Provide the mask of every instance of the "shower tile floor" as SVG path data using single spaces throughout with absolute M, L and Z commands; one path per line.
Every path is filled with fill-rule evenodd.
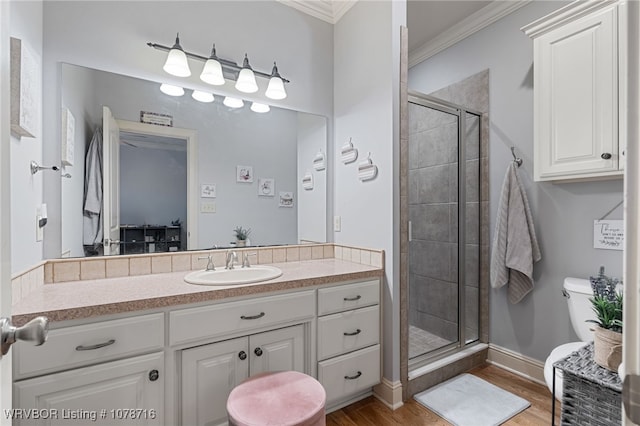
M 453 342 L 435 335 L 416 326 L 410 325 L 409 328 L 409 359 L 411 359 L 447 345 Z

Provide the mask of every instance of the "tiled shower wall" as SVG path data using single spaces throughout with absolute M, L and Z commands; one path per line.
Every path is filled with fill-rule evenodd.
M 412 223 L 412 241 L 409 248 L 409 323 L 451 341 L 457 341 L 458 300 L 457 282 L 458 270 L 458 205 L 457 122 L 454 116 L 409 103 L 409 146 L 408 165 L 409 219 Z M 467 341 L 478 339 L 480 315 L 486 313 L 486 289 L 481 290 L 480 279 L 487 272 L 479 266 L 487 261 L 488 249 L 488 187 L 487 183 L 488 161 L 488 104 L 489 72 L 484 71 L 430 95 L 469 108 L 485 115 L 482 121 L 474 115 L 466 114 L 466 177 L 465 264 L 464 282 L 465 288 L 465 328 Z
M 456 116 L 419 105 L 409 103 L 409 219 L 412 225 L 412 239 L 409 246 L 409 324 L 451 341 L 457 340 L 458 303 L 457 276 L 457 218 L 458 214 L 457 191 L 458 122 Z

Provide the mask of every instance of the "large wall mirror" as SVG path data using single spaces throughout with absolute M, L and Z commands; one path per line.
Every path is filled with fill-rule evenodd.
M 215 95 L 213 102 L 199 102 L 188 88 L 182 96 L 170 96 L 160 91 L 160 83 L 62 63 L 61 111 L 62 131 L 60 140 L 63 166 L 61 188 L 61 257 L 76 257 L 107 254 L 127 254 L 227 247 L 235 243 L 234 228 L 250 228 L 249 244 L 254 246 L 290 244 L 326 241 L 326 168 L 314 166 L 314 160 L 325 156 L 327 145 L 327 122 L 325 117 L 274 107 L 263 113 L 254 112 L 249 101 L 239 108 L 231 108 L 223 104 L 223 97 Z M 97 228 L 101 228 L 103 235 L 117 242 L 113 249 L 103 248 Z M 158 121 L 154 124 L 142 123 L 141 112 L 151 113 L 144 121 Z M 100 207 L 100 213 L 86 214 Z M 110 224 L 103 226 L 105 217 L 110 220 Z

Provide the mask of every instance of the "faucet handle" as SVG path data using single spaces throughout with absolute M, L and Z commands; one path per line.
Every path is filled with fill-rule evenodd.
M 201 260 L 207 260 L 207 264 L 206 269 L 207 271 L 211 270 L 215 270 L 215 266 L 213 262 L 212 255 L 212 254 L 207 255 L 209 256 L 199 256 L 198 259 Z
M 257 258 L 257 252 L 243 252 L 243 258 L 242 267 L 250 267 L 249 256 L 256 256 Z

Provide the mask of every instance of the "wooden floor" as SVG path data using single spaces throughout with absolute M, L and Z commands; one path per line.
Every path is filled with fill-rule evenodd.
M 401 407 L 394 411 L 390 409 L 374 397 L 370 397 L 331 413 L 327 417 L 326 422 L 327 426 L 350 425 L 384 426 L 389 425 L 431 425 L 442 426 L 451 424 L 412 399 L 408 401 Z M 487 365 L 468 372 L 529 401 L 531 406 L 505 423 L 505 425 L 551 425 L 551 397 L 547 387 L 527 380 L 519 376 L 497 367 L 491 365 Z M 560 406 L 556 403 L 556 420 L 555 424 L 559 424 Z

